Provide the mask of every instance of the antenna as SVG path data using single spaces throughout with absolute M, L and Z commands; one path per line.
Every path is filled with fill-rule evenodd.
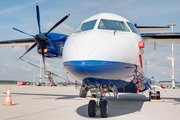
M 174 46 L 172 42 L 172 88 L 175 89 L 174 75 L 174 51 L 173 48 L 174 50 L 173 46 Z M 171 27 L 171 31 L 173 34 L 173 26 L 176 26 L 176 24 L 173 24 L 173 21 L 172 23 L 167 26 L 170 26 Z

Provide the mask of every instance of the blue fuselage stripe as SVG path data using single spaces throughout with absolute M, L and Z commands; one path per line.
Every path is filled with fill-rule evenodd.
M 83 60 L 79 61 L 71 61 L 65 62 L 63 63 L 65 68 L 70 75 L 75 79 L 80 81 L 84 80 L 84 79 L 89 77 L 94 78 L 108 80 L 116 80 L 120 82 L 127 82 L 129 83 L 132 79 L 134 77 L 135 73 L 133 69 L 135 65 L 133 64 L 121 62 L 107 61 L 89 60 Z

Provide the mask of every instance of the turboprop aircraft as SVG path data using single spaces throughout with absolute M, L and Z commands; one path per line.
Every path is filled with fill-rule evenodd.
M 108 102 L 104 98 L 105 94 L 109 92 L 113 92 L 115 97 L 118 98 L 118 92 L 129 93 L 138 93 L 149 89 L 149 99 L 155 98 L 156 99 L 160 99 L 160 91 L 155 91 L 151 85 L 151 80 L 145 76 L 144 70 L 145 68 L 144 55 L 144 51 L 145 43 L 150 44 L 163 44 L 180 43 L 180 34 L 168 33 L 146 33 L 140 34 L 137 28 L 141 31 L 148 30 L 164 30 L 171 29 L 168 27 L 156 27 L 140 26 L 134 25 L 128 20 L 118 15 L 110 13 L 101 13 L 93 16 L 83 21 L 79 26 L 72 34 L 68 36 L 64 34 L 54 33 L 50 32 L 59 25 L 66 19 L 69 17 L 69 14 L 67 15 L 54 25 L 48 32 L 42 33 L 40 27 L 40 17 L 38 4 L 36 4 L 37 21 L 38 23 L 39 33 L 35 36 L 24 32 L 15 28 L 12 29 L 31 36 L 33 38 L 15 40 L 1 41 L 0 46 L 25 46 L 27 51 L 18 59 L 22 59 L 24 55 L 37 46 L 38 53 L 42 55 L 45 70 L 45 57 L 50 58 L 62 58 L 64 67 L 69 75 L 77 81 L 81 82 L 82 84 L 79 96 L 85 98 L 89 90 L 93 99 L 89 101 L 88 110 L 88 115 L 93 118 L 96 114 L 96 111 L 100 109 L 101 117 L 108 117 Z

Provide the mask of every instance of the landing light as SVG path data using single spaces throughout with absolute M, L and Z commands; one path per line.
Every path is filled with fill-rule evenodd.
M 48 51 L 46 47 L 43 51 L 45 52 L 43 53 L 47 53 Z M 42 53 L 41 49 L 39 47 L 38 52 L 41 53 Z

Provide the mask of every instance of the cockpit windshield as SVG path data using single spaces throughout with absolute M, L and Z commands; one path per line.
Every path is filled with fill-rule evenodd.
M 89 30 L 93 29 L 97 20 L 93 20 L 93 21 L 86 22 L 80 25 L 74 33 L 79 33 L 80 32 Z
M 119 21 L 109 20 L 101 19 L 99 24 L 98 29 L 113 30 L 128 31 L 129 31 L 129 30 L 126 25 L 123 21 Z
M 127 22 L 128 25 L 132 32 L 136 33 L 136 34 L 140 35 L 140 33 L 139 32 L 133 24 L 129 22 Z

